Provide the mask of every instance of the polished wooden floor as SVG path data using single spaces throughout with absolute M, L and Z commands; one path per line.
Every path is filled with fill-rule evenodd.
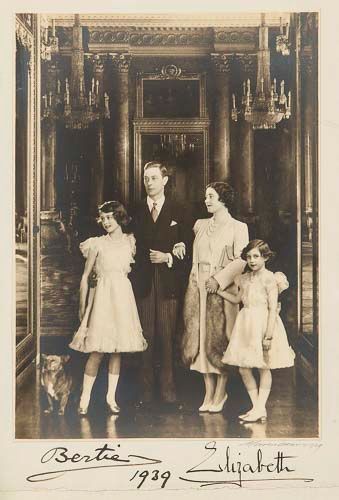
M 197 409 L 203 400 L 203 381 L 200 374 L 186 370 L 180 365 L 176 366 L 176 379 L 178 390 L 178 408 L 164 408 L 160 403 L 149 409 L 136 409 L 135 405 L 138 401 L 139 388 L 138 355 L 124 355 L 117 397 L 122 410 L 119 416 L 108 416 L 105 401 L 107 386 L 107 358 L 103 363 L 93 390 L 93 395 L 88 416 L 82 419 L 76 414 L 86 356 L 69 349 L 68 344 L 78 324 L 78 290 L 83 264 L 80 254 L 76 256 L 45 255 L 41 264 L 41 353 L 71 354 L 71 365 L 75 388 L 71 396 L 64 417 L 57 414 L 45 415 L 43 411 L 46 406 L 46 398 L 40 387 L 38 370 L 34 370 L 16 392 L 16 438 L 27 439 L 154 438 L 313 438 L 318 436 L 318 414 L 316 397 L 297 374 L 294 368 L 274 371 L 272 392 L 268 404 L 268 420 L 265 424 L 257 423 L 244 425 L 239 422 L 238 415 L 250 407 L 248 396 L 237 371 L 233 371 L 227 386 L 229 397 L 221 414 L 199 414 Z
M 23 439 L 91 439 L 126 438 L 254 438 L 258 439 L 273 438 L 314 438 L 318 436 L 318 415 L 316 399 L 303 380 L 296 375 L 294 368 L 273 371 L 273 386 L 268 405 L 268 419 L 266 423 L 241 424 L 236 416 L 249 406 L 249 400 L 238 374 L 234 372 L 229 379 L 228 388 L 229 397 L 222 412 L 218 414 L 199 414 L 197 410 L 202 398 L 203 392 L 202 380 L 199 374 L 177 368 L 177 385 L 179 389 L 179 408 L 165 408 L 159 403 L 147 410 L 135 408 L 135 403 L 138 398 L 138 373 L 135 363 L 129 362 L 123 364 L 118 391 L 118 401 L 122 409 L 120 415 L 108 415 L 105 403 L 107 365 L 104 361 L 93 389 L 93 395 L 88 416 L 79 418 L 76 411 L 79 394 L 78 389 L 73 393 L 64 416 L 59 416 L 56 412 L 47 416 L 43 412 L 47 402 L 40 388 L 38 371 L 33 371 L 24 383 L 17 391 L 16 416 L 16 438 Z M 74 371 L 81 377 L 84 358 L 73 358 Z

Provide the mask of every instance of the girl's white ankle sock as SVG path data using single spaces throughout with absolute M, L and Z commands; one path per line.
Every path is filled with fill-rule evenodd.
M 108 390 L 106 398 L 107 403 L 111 405 L 116 405 L 116 401 L 115 398 L 116 394 L 116 390 L 119 378 L 119 374 L 116 374 L 108 373 Z
M 86 410 L 89 404 L 91 393 L 92 388 L 96 378 L 95 376 L 91 376 L 84 373 L 83 386 L 79 407 Z
M 248 390 L 248 393 L 252 403 L 252 406 L 255 407 L 258 401 L 258 390 L 256 389 L 251 389 L 253 390 Z

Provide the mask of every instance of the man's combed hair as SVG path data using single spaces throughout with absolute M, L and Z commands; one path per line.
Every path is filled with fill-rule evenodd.
M 115 220 L 121 226 L 127 226 L 131 222 L 131 218 L 129 216 L 124 206 L 121 202 L 117 201 L 105 201 L 102 205 L 98 206 L 98 212 L 108 213 L 112 212 Z M 101 223 L 100 217 L 97 222 Z
M 158 168 L 160 171 L 162 175 L 162 177 L 168 176 L 168 171 L 165 165 L 158 161 L 151 161 L 147 163 L 146 163 L 144 167 L 144 172 L 149 169 L 152 168 Z

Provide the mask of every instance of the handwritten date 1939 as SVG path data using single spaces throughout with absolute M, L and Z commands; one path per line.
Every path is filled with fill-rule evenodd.
M 143 485 L 147 478 L 152 481 L 157 481 L 162 480 L 161 488 L 165 488 L 165 486 L 171 475 L 170 471 L 165 471 L 162 473 L 158 470 L 149 471 L 145 470 L 141 471 L 137 470 L 135 474 L 131 477 L 130 481 L 132 481 L 137 478 L 141 478 L 141 480 L 138 485 L 137 488 L 139 489 Z

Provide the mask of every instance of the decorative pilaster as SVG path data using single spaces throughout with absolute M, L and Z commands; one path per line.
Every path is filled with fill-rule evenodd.
M 251 124 L 243 121 L 239 127 L 240 147 L 239 155 L 237 161 L 237 171 L 239 176 L 238 181 L 238 190 L 241 204 L 240 208 L 242 215 L 249 219 L 253 218 L 255 211 L 255 183 L 254 160 L 254 139 L 253 130 Z
M 307 237 L 308 241 L 312 241 L 313 209 L 313 186 L 314 182 L 313 177 L 315 154 L 314 148 L 315 143 L 314 111 L 316 108 L 314 86 L 314 78 L 316 78 L 314 71 L 314 62 L 311 53 L 303 53 L 301 63 L 303 97 L 302 95 L 304 113 L 304 117 L 303 121 L 304 129 L 302 141 L 303 152 L 302 157 L 304 161 L 303 169 L 304 175 L 303 183 L 305 187 L 305 194 L 303 206 L 303 211 L 308 233 Z
M 91 169 L 91 200 L 90 198 L 91 206 L 91 213 L 96 215 L 98 206 L 104 201 L 104 191 L 103 193 L 104 185 L 104 128 L 103 121 L 99 120 L 95 126 L 95 153 L 90 161 L 92 162 Z
M 229 57 L 225 54 L 211 54 L 211 59 L 213 63 L 215 71 L 215 97 L 214 101 L 216 104 L 214 111 L 214 179 L 217 181 L 230 181 L 230 87 L 229 83 L 230 77 L 230 62 Z
M 131 56 L 127 54 L 114 54 L 112 58 L 113 63 L 116 73 L 114 123 L 114 177 L 116 185 L 116 191 L 118 192 L 122 202 L 128 204 L 129 200 L 129 192 L 130 188 L 129 183 L 130 154 L 129 141 L 129 71 Z
M 244 120 L 238 124 L 239 138 L 239 149 L 236 161 L 236 172 L 234 176 L 238 178 L 237 185 L 237 189 L 239 193 L 240 210 L 242 214 L 248 222 L 254 222 L 255 208 L 255 177 L 254 154 L 254 134 L 252 125 Z M 255 58 L 251 55 L 242 55 L 239 59 L 243 75 L 253 81 L 255 74 Z
M 56 205 L 56 194 L 55 190 L 56 182 L 55 176 L 56 158 L 56 123 L 54 119 L 45 120 L 44 126 L 41 131 L 41 206 L 41 210 L 48 212 L 54 212 Z

